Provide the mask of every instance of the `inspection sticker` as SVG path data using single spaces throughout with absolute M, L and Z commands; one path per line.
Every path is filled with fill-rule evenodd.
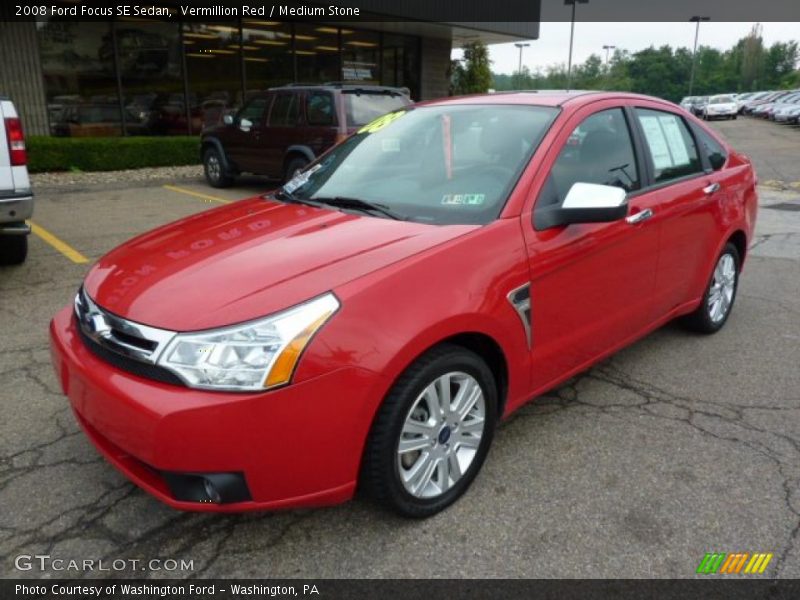
M 485 194 L 445 194 L 442 198 L 441 205 L 480 205 L 484 204 L 485 198 Z

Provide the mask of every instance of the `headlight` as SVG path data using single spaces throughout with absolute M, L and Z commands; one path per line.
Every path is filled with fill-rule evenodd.
M 341 305 L 333 293 L 329 293 L 266 318 L 230 327 L 193 333 L 180 333 L 173 338 L 158 360 L 159 365 L 174 372 L 190 387 L 219 390 L 259 391 L 288 383 L 303 351 L 312 337 Z

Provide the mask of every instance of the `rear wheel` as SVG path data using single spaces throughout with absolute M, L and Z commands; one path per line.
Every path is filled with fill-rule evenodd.
M 21 264 L 26 260 L 28 249 L 28 239 L 27 235 L 11 235 L 7 236 L 0 236 L 0 264 L 5 265 L 16 265 Z
M 740 267 L 740 259 L 738 251 L 732 243 L 728 243 L 723 250 L 718 259 L 700 305 L 695 311 L 686 318 L 686 322 L 693 330 L 703 333 L 714 333 L 720 330 L 726 322 L 732 309 L 738 288 L 738 282 Z
M 204 173 L 207 181 L 212 187 L 219 188 L 229 187 L 233 183 L 233 179 L 227 172 L 225 168 L 223 159 L 219 151 L 213 147 L 208 147 L 204 153 L 203 158 Z
M 492 441 L 497 413 L 497 390 L 492 372 L 478 355 L 459 346 L 445 344 L 432 350 L 413 363 L 397 381 L 380 408 L 368 440 L 362 472 L 362 488 L 371 496 L 403 516 L 420 518 L 430 516 L 444 509 L 456 500 L 467 490 L 482 466 Z

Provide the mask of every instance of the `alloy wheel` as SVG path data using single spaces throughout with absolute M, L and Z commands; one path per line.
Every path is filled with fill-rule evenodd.
M 212 154 L 207 157 L 206 164 L 206 168 L 208 176 L 213 180 L 216 181 L 220 178 L 221 171 L 221 167 L 220 162 L 216 155 Z
M 397 465 L 403 486 L 408 493 L 418 498 L 434 498 L 443 494 L 458 483 L 471 466 L 478 452 L 484 432 L 486 413 L 486 402 L 480 385 L 475 378 L 465 372 L 449 372 L 439 377 L 427 386 L 416 399 L 407 415 L 402 428 L 397 448 Z
M 715 323 L 721 322 L 726 316 L 731 306 L 735 290 L 736 278 L 736 266 L 734 257 L 729 254 L 725 253 L 720 258 L 715 268 L 707 303 L 707 308 L 710 319 Z

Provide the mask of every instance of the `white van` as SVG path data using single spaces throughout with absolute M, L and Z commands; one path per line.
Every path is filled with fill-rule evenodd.
M 33 197 L 27 167 L 27 155 L 21 122 L 13 104 L 8 98 L 0 96 L 0 264 L 19 264 L 25 261 L 27 253 L 27 237 L 30 232 L 30 226 L 24 221 L 31 217 L 33 208 Z

